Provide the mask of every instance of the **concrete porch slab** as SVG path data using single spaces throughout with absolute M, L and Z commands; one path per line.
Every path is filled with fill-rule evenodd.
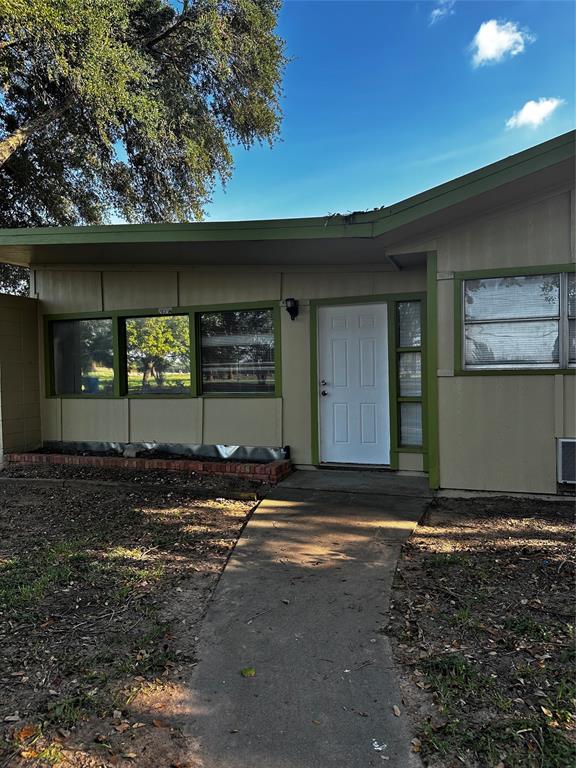
M 365 470 L 318 469 L 320 470 L 297 470 L 280 483 L 282 488 L 294 488 L 306 490 L 351 492 L 369 494 L 426 497 L 431 497 L 432 493 L 429 488 L 428 477 L 399 475 L 389 471 Z

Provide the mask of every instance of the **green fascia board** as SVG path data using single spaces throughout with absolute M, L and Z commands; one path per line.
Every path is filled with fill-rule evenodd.
M 576 140 L 576 131 L 562 136 L 502 160 L 384 209 L 381 218 L 374 225 L 373 235 L 378 236 L 421 218 L 462 202 L 503 185 L 539 171 L 575 156 Z
M 19 228 L 0 230 L 0 253 L 3 246 L 68 245 L 97 244 L 191 242 L 209 242 L 344 238 L 373 238 L 421 218 L 573 157 L 576 146 L 576 131 L 572 131 L 397 203 L 368 212 L 358 212 L 347 215 L 337 214 L 321 217 L 233 222 L 210 222 L 88 226 L 70 227 Z

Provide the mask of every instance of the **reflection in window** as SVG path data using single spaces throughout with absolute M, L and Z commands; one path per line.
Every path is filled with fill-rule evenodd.
M 398 365 L 399 391 L 401 397 L 420 397 L 422 393 L 421 378 L 421 352 L 400 353 Z
M 190 340 L 189 319 L 187 315 L 175 315 L 173 316 L 158 316 L 126 319 L 127 383 L 128 394 L 164 394 L 169 395 L 189 393 L 191 388 L 190 363 Z
M 560 276 L 556 274 L 465 280 L 464 296 L 465 320 L 465 361 L 468 368 L 547 367 L 557 366 L 560 360 L 559 337 L 560 291 Z
M 114 386 L 113 353 L 113 332 L 111 319 L 89 319 L 87 320 L 69 320 L 55 321 L 51 323 L 53 351 L 54 395 L 86 395 L 113 394 Z
M 419 301 L 412 301 L 408 302 L 399 302 L 397 306 L 399 333 L 399 346 L 402 348 L 415 347 L 421 347 L 421 305 Z
M 422 403 L 402 402 L 400 405 L 400 442 L 401 446 L 414 447 L 421 446 L 423 441 L 422 428 Z
M 201 364 L 202 389 L 204 393 L 244 393 L 251 394 L 274 393 L 275 377 L 275 363 L 273 313 L 271 309 L 250 309 L 229 311 L 207 312 L 200 314 Z

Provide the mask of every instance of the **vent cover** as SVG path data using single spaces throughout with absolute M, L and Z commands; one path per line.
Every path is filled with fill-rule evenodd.
M 558 483 L 567 483 L 576 484 L 576 439 L 558 439 L 558 446 L 557 463 Z

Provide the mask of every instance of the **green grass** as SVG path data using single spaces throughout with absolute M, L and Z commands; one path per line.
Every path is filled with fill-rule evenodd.
M 74 575 L 84 573 L 88 566 L 88 557 L 85 552 L 83 541 L 68 541 L 55 544 L 35 553 L 33 558 L 28 557 L 14 558 L 0 565 L 0 607 L 7 611 L 31 608 L 40 602 L 48 592 L 68 583 Z
M 477 670 L 466 658 L 456 653 L 432 657 L 425 660 L 421 666 L 428 680 L 439 693 L 444 703 L 449 704 L 458 699 L 473 696 L 481 699 L 492 686 L 491 679 Z
M 507 768 L 566 768 L 574 763 L 574 748 L 561 732 L 536 718 L 529 719 L 503 718 L 498 722 L 492 722 L 480 730 L 469 730 L 459 720 L 454 720 L 437 732 L 429 724 L 425 730 L 426 739 L 435 752 L 443 756 L 457 755 L 463 765 L 496 766 L 502 761 Z

